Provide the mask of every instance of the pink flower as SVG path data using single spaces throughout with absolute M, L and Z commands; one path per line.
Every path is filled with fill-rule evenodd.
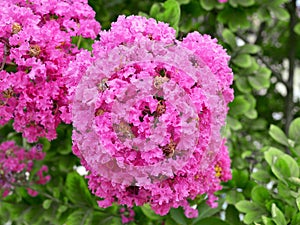
M 18 146 L 12 141 L 7 141 L 0 144 L 0 186 L 2 197 L 5 197 L 18 186 L 27 186 L 35 184 L 43 184 L 47 183 L 50 179 L 50 175 L 44 176 L 43 172 L 48 173 L 48 168 L 45 164 L 41 168 L 36 174 L 31 174 L 31 178 L 29 179 L 28 175 L 32 172 L 34 161 L 41 160 L 44 158 L 45 154 L 41 152 L 41 146 L 37 146 L 32 148 L 28 151 Z M 38 194 L 34 189 L 28 188 L 28 194 L 34 197 Z M 37 174 L 38 179 L 35 178 Z M 36 150 L 39 149 L 39 151 Z
M 100 30 L 100 24 L 94 19 L 95 13 L 85 0 L 76 0 L 72 1 L 56 0 L 47 1 L 41 0 L 31 0 L 30 3 L 22 0 L 9 0 L 0 2 L 0 65 L 1 69 L 0 74 L 0 126 L 5 124 L 13 118 L 13 126 L 16 131 L 21 133 L 29 142 L 35 142 L 40 137 L 45 137 L 50 140 L 56 138 L 56 128 L 62 122 L 71 123 L 70 104 L 72 100 L 73 89 L 89 64 L 93 63 L 92 58 L 86 50 L 79 50 L 72 42 L 72 36 L 78 36 L 88 38 L 95 38 Z M 9 65 L 15 72 L 5 72 Z
M 233 79 L 232 71 L 228 66 L 229 57 L 216 40 L 207 35 L 202 35 L 196 32 L 190 34 L 180 42 L 175 39 L 175 30 L 163 23 L 137 16 L 120 16 L 116 22 L 112 24 L 111 29 L 100 33 L 101 39 L 93 45 L 94 63 L 87 70 L 74 91 L 74 99 L 72 111 L 74 128 L 73 137 L 73 150 L 88 170 L 89 187 L 95 195 L 103 199 L 98 201 L 99 207 L 108 207 L 115 201 L 129 207 L 149 203 L 153 210 L 160 215 L 166 215 L 171 208 L 183 207 L 187 217 L 197 217 L 197 210 L 188 204 L 188 199 L 194 199 L 199 195 L 207 194 L 207 201 L 211 206 L 215 206 L 215 192 L 221 189 L 220 182 L 231 178 L 230 162 L 224 138 L 220 135 L 220 129 L 224 126 L 229 103 L 233 98 L 233 91 L 230 87 Z
M 229 0 L 217 0 L 221 3 L 225 3 Z

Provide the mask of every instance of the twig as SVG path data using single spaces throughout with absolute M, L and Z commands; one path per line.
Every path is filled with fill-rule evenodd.
M 9 51 L 10 47 L 8 42 L 9 41 L 3 38 L 0 38 L 0 43 L 1 41 L 4 45 L 4 48 L 3 59 L 0 69 L 1 72 L 3 70 L 6 63 L 7 57 L 9 55 Z

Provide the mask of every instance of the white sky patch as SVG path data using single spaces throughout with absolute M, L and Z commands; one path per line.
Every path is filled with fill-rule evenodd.
M 88 174 L 88 172 L 84 166 L 79 166 L 74 169 L 78 172 L 79 175 L 84 176 Z

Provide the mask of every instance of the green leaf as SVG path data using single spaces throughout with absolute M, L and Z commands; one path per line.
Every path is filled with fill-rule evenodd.
M 226 195 L 226 200 L 228 203 L 229 204 L 233 204 L 233 205 L 240 201 L 245 199 L 244 195 L 240 192 L 238 192 L 235 190 L 231 190 L 227 192 Z
M 82 209 L 79 209 L 70 214 L 67 219 L 66 224 L 67 225 L 89 225 L 91 221 L 92 217 L 92 210 L 88 210 L 86 211 Z
M 296 143 L 300 143 L 300 118 L 297 118 L 293 120 L 290 125 L 289 130 L 289 138 L 290 138 L 296 142 Z
M 286 146 L 290 145 L 288 143 L 288 139 L 285 134 L 280 128 L 275 125 L 272 124 L 270 127 L 269 132 L 270 136 L 276 141 L 281 144 Z
M 299 211 L 300 211 L 300 196 L 296 198 L 296 204 Z
M 227 118 L 227 123 L 232 130 L 236 131 L 242 129 L 242 124 L 236 119 L 229 116 Z
M 297 213 L 297 214 L 293 216 L 292 220 L 291 225 L 299 225 L 300 223 L 300 213 Z
M 259 203 L 263 205 L 265 202 L 266 201 L 271 197 L 270 192 L 265 187 L 261 186 L 257 186 L 253 188 L 251 192 L 251 196 L 253 201 Z
M 242 225 L 242 221 L 241 223 L 239 216 L 240 214 L 238 210 L 232 205 L 228 205 L 228 207 L 226 209 L 226 215 L 225 217 L 227 222 L 228 220 L 229 224 L 240 225 Z
M 252 91 L 252 89 L 249 84 L 247 77 L 237 76 L 236 77 L 236 81 L 235 79 L 236 86 L 240 92 L 248 94 Z
M 24 215 L 24 220 L 27 221 L 23 224 L 32 224 L 30 225 L 42 224 L 43 220 L 43 215 L 44 209 L 42 207 L 34 206 L 29 206 L 25 211 L 23 215 Z
M 225 43 L 229 44 L 229 45 L 232 49 L 236 48 L 237 44 L 236 45 L 236 40 L 235 36 L 230 30 L 225 28 L 222 33 L 222 37 L 224 38 Z
M 281 211 L 276 205 L 276 204 L 273 203 L 271 208 L 271 212 L 273 220 L 276 224 L 277 225 L 286 225 L 287 223 L 285 219 L 284 215 Z
M 286 175 L 290 174 L 288 175 L 291 177 L 299 177 L 299 168 L 298 163 L 295 161 L 296 160 L 289 155 L 285 154 L 281 156 L 280 160 L 285 161 L 285 162 L 288 166 L 289 170 L 289 173 L 286 172 Z
M 187 223 L 185 219 L 186 218 L 182 209 L 180 208 L 172 208 L 170 211 L 171 218 L 175 220 L 178 224 L 179 225 L 187 225 Z
M 251 106 L 249 102 L 247 101 L 245 97 L 240 95 L 240 96 L 235 97 L 234 101 L 229 104 L 230 110 L 230 115 L 235 116 L 240 115 L 245 113 L 249 110 Z
M 251 44 L 246 44 L 240 48 L 239 53 L 242 54 L 242 53 L 249 54 L 255 54 L 259 52 L 260 50 L 261 52 L 261 47 L 257 45 Z
M 251 174 L 251 177 L 256 180 L 259 181 L 267 183 L 269 181 L 270 177 L 269 173 L 267 171 L 263 170 L 258 170 L 258 171 Z
M 248 79 L 249 82 L 252 87 L 256 90 L 260 90 L 264 88 L 269 88 L 270 84 L 270 82 L 269 78 L 267 78 L 260 76 L 249 76 Z
M 124 223 L 121 222 L 121 218 L 115 217 L 109 214 L 100 212 L 94 212 L 93 215 L 92 221 L 91 225 L 120 225 Z M 90 225 L 91 224 L 88 224 L 86 225 Z
M 76 172 L 72 172 L 67 175 L 66 184 L 66 193 L 70 201 L 76 204 L 81 205 L 87 205 L 92 207 L 94 204 L 94 202 L 88 189 L 83 177 L 82 177 Z
M 198 206 L 198 216 L 195 220 L 196 222 L 200 220 L 201 219 L 202 219 L 213 216 L 214 215 L 219 211 L 220 211 L 221 205 L 223 205 L 219 203 L 219 206 L 216 208 L 212 208 L 208 206 L 205 202 L 203 202 L 199 205 Z
M 243 221 L 247 224 L 252 224 L 254 222 L 262 221 L 261 220 L 262 215 L 263 217 L 263 211 L 250 211 L 252 212 L 248 212 L 244 217 Z
M 246 0 L 248 1 L 242 0 L 238 0 L 238 4 L 244 7 L 249 7 L 255 4 L 255 0 Z
M 187 4 L 191 1 L 189 0 L 176 0 L 180 5 Z
M 171 218 L 167 218 L 165 222 L 165 225 L 178 225 L 178 223 Z
M 230 5 L 235 8 L 238 6 L 238 0 L 229 0 Z
M 45 209 L 49 209 L 51 205 L 52 201 L 51 199 L 46 199 L 43 203 L 43 208 Z
M 279 6 L 275 6 L 271 5 L 270 4 L 269 9 L 274 15 L 276 17 L 280 20 L 287 21 L 290 17 L 289 13 L 288 12 L 288 11 L 281 7 Z
M 247 185 L 249 178 L 249 172 L 246 170 L 233 169 L 233 180 L 236 186 L 236 187 L 243 188 Z
M 251 56 L 248 54 L 239 54 L 238 56 L 233 59 L 232 60 L 233 63 L 238 66 L 242 68 L 246 68 L 250 67 L 252 63 Z
M 152 220 L 161 220 L 161 216 L 158 215 L 154 212 L 149 204 L 146 204 L 140 207 L 142 211 L 145 215 L 147 217 Z
M 299 35 L 300 35 L 300 23 L 299 22 L 295 25 L 294 30 L 294 32 Z
M 180 4 L 175 0 L 168 0 L 163 3 L 157 3 L 153 4 L 150 10 L 150 16 L 160 21 L 162 21 L 170 24 L 170 26 L 171 26 L 177 30 L 178 30 L 178 25 L 180 18 Z
M 265 216 L 262 216 L 262 220 L 264 224 L 265 225 L 275 225 L 275 224 L 272 219 L 269 218 Z
M 201 220 L 194 224 L 195 225 L 231 225 L 225 221 L 222 220 L 214 217 L 209 217 L 211 218 L 206 218 Z
M 294 185 L 299 186 L 300 186 L 300 179 L 297 177 L 292 177 L 288 178 L 288 181 Z
M 214 0 L 200 0 L 200 5 L 201 3 L 202 8 L 208 11 L 212 10 L 214 7 L 216 3 Z
M 236 204 L 236 208 L 241 212 L 245 213 L 257 211 L 261 211 L 261 206 L 254 202 L 252 202 L 245 200 L 243 200 L 241 201 Z

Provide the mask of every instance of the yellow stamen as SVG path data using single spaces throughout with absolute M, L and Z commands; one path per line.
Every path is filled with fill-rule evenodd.
M 221 177 L 222 173 L 222 168 L 217 164 L 215 167 L 215 175 L 217 178 Z
M 35 57 L 39 55 L 41 51 L 40 46 L 36 45 L 31 45 L 33 46 L 30 46 L 29 54 L 30 56 L 34 56 Z
M 21 32 L 22 27 L 19 23 L 15 22 L 14 24 L 13 22 L 12 29 L 12 33 L 15 34 L 17 34 L 20 30 Z

